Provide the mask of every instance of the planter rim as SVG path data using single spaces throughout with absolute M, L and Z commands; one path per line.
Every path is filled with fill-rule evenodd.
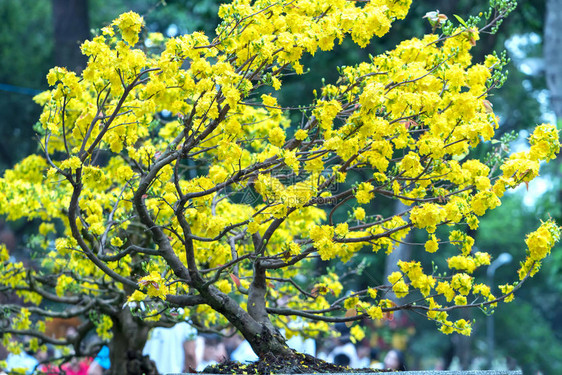
M 478 370 L 456 371 L 421 370 L 423 371 L 410 371 L 388 372 L 381 372 L 378 374 L 385 375 L 522 375 L 522 372 L 519 370 L 514 371 L 510 370 Z M 340 373 L 328 373 L 334 375 L 372 375 L 378 373 L 368 373 L 346 372 L 342 372 Z M 190 374 L 184 373 L 168 373 L 164 375 L 188 375 Z M 274 374 L 277 375 L 292 375 L 290 374 Z M 219 374 L 205 374 L 208 375 L 221 375 Z

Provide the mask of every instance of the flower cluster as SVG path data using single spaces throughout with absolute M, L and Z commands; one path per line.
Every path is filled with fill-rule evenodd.
M 297 0 L 288 2 L 235 0 L 220 7 L 221 22 L 214 40 L 199 32 L 165 39 L 160 35 L 148 36 L 159 43 L 155 49 L 138 42 L 144 20 L 132 11 L 122 15 L 81 48 L 89 60 L 81 76 L 62 68 L 53 68 L 46 77 L 52 89 L 35 97 L 44 108 L 39 120 L 45 156 L 28 156 L 0 178 L 0 212 L 10 220 L 42 220 L 38 236 L 42 267 L 58 278 L 35 293 L 31 285 L 45 279 L 10 261 L 5 250 L 0 249 L 0 285 L 13 288 L 27 300 L 39 304 L 44 296 L 72 303 L 85 297 L 102 317 L 96 321 L 98 334 L 108 339 L 115 315 L 107 304 L 131 307 L 142 300 L 152 307 L 139 314 L 159 322 L 170 300 L 180 301 L 205 324 L 224 324 L 225 318 L 248 312 L 250 317 L 262 316 L 255 296 L 265 298 L 270 311 L 283 312 L 272 321 L 286 327 L 294 315 L 321 317 L 344 308 L 360 317 L 380 319 L 401 308 L 417 308 L 439 323 L 443 332 L 471 333 L 470 321 L 451 319 L 449 311 L 476 303 L 488 305 L 512 298 L 516 285 L 505 285 L 497 298 L 473 276 L 478 268 L 490 264 L 490 254 L 473 251 L 474 240 L 463 228 L 477 229 L 480 216 L 499 206 L 504 192 L 538 176 L 540 163 L 552 160 L 561 148 L 555 126 L 540 124 L 530 137 L 530 151 L 511 154 L 495 166 L 468 157 L 473 148 L 492 139 L 499 122 L 486 99 L 503 64 L 494 56 L 473 64 L 470 51 L 480 36 L 475 28 L 461 27 L 446 36 L 431 34 L 401 42 L 396 48 L 355 66 L 341 67 L 338 81 L 323 86 L 303 111 L 302 121 L 295 125 L 275 96 L 287 74 L 303 74 L 302 55 L 329 50 L 349 35 L 360 47 L 387 33 L 394 20 L 404 18 L 412 1 Z M 392 252 L 412 230 L 426 232 L 423 257 L 441 257 L 445 246 L 459 251 L 447 260 L 447 270 L 425 269 L 418 260 L 397 262 L 398 269 L 387 277 L 390 286 L 376 285 L 365 291 L 341 297 L 343 286 L 337 274 L 311 275 L 316 257 L 352 265 L 360 251 Z M 533 275 L 559 238 L 559 228 L 550 220 L 527 237 L 528 255 L 519 272 L 520 280 Z M 376 212 L 378 202 L 386 198 L 403 202 L 406 211 L 385 217 Z M 414 294 L 421 302 L 401 305 L 380 296 L 379 289 L 392 289 L 399 302 Z M 323 322 L 310 322 L 303 330 L 311 334 L 327 328 Z M 351 332 L 358 341 L 365 334 L 357 325 Z M 16 322 L 23 330 L 29 323 L 24 319 Z M 216 311 L 233 310 L 222 316 Z

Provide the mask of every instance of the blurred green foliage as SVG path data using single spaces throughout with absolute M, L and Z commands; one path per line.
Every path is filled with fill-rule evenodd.
M 53 30 L 51 23 L 51 7 L 49 1 L 22 0 L 18 1 L 0 1 L 0 64 L 0 84 L 11 85 L 0 90 L 0 171 L 12 165 L 23 157 L 35 151 L 37 142 L 33 135 L 32 125 L 36 122 L 40 113 L 40 107 L 33 103 L 31 95 L 17 92 L 21 88 L 29 88 L 37 90 L 47 89 L 47 84 L 45 76 L 52 63 Z
M 562 276 L 558 271 L 562 265 L 562 257 L 559 246 L 543 264 L 543 269 L 518 292 L 514 302 L 499 305 L 494 316 L 496 324 L 496 349 L 498 353 L 515 358 L 526 374 L 534 374 L 539 369 L 545 374 L 562 374 L 562 363 L 558 359 L 562 353 L 562 307 L 560 295 L 562 288 Z M 537 214 L 536 206 L 526 206 L 520 194 L 513 194 L 503 201 L 501 209 L 490 212 L 481 222 L 477 240 L 483 250 L 488 251 L 496 256 L 503 252 L 507 252 L 513 255 L 516 262 L 524 247 L 521 240 L 524 233 L 534 229 L 538 224 L 538 219 L 546 219 L 548 213 Z M 513 265 L 498 268 L 495 279 L 499 284 L 517 279 L 509 270 Z M 486 332 L 482 326 L 482 341 Z

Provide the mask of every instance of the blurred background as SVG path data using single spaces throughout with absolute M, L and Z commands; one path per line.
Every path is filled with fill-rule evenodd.
M 56 64 L 78 72 L 86 63 L 79 52 L 79 44 L 123 12 L 132 10 L 144 16 L 147 31 L 173 36 L 201 30 L 212 36 L 218 21 L 216 14 L 221 1 L 214 0 L 0 0 L 0 157 L 0 172 L 12 166 L 24 156 L 38 151 L 34 127 L 41 112 L 31 97 L 48 88 L 45 75 Z M 365 343 L 384 352 L 394 347 L 405 352 L 409 369 L 440 369 L 522 368 L 526 374 L 562 374 L 562 249 L 557 248 L 545 262 L 540 273 L 518 293 L 514 302 L 500 305 L 491 318 L 478 311 L 462 312 L 464 319 L 476 319 L 472 337 L 439 334 L 434 324 L 415 315 L 404 313 L 391 321 L 365 322 L 368 333 Z M 496 35 L 483 34 L 474 51 L 474 61 L 479 62 L 492 51 L 507 51 L 510 61 L 508 81 L 489 98 L 501 120 L 497 137 L 512 133 L 511 149 L 515 151 L 526 149 L 530 127 L 543 122 L 556 122 L 562 115 L 562 2 L 553 0 L 521 1 L 514 13 L 505 21 Z M 526 233 L 538 227 L 540 220 L 551 216 L 561 222 L 562 166 L 559 159 L 541 167 L 541 176 L 525 187 L 507 195 L 501 207 L 483 217 L 479 229 L 473 233 L 478 248 L 491 253 L 496 260 L 494 264 L 476 276 L 481 279 L 492 278 L 499 284 L 511 281 L 525 248 L 523 240 Z M 395 23 L 388 35 L 363 49 L 346 42 L 329 52 L 318 53 L 305 59 L 305 66 L 315 68 L 303 76 L 288 77 L 279 96 L 279 103 L 286 106 L 306 105 L 312 101 L 312 90 L 337 79 L 337 66 L 352 65 L 392 48 L 400 41 L 432 32 L 424 14 L 436 10 L 452 19 L 454 14 L 467 18 L 488 8 L 485 0 L 416 0 L 406 19 Z M 366 252 L 359 260 L 348 286 L 355 289 L 378 283 L 393 271 L 390 258 Z M 37 223 L 23 222 L 7 225 L 0 221 L 0 240 L 22 258 L 27 256 L 27 243 Z M 375 205 L 387 213 L 397 209 L 391 202 L 382 200 Z M 413 249 L 401 245 L 395 254 L 402 259 L 408 258 Z M 322 268 L 337 268 L 338 264 L 321 264 Z M 476 152 L 486 153 L 488 145 L 484 144 Z M 301 118 L 297 112 L 295 122 Z

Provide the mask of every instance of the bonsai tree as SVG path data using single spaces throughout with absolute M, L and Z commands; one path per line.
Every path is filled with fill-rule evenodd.
M 388 32 L 393 21 L 406 17 L 410 0 L 362 1 L 297 0 L 284 2 L 236 0 L 220 7 L 221 22 L 213 40 L 198 32 L 169 39 L 142 32 L 143 18 L 132 12 L 122 15 L 81 48 L 90 61 L 80 76 L 56 66 L 46 77 L 52 89 L 35 97 L 44 108 L 37 127 L 42 153 L 25 158 L 0 180 L 0 212 L 9 220 L 34 220 L 41 223 L 31 242 L 35 268 L 11 260 L 5 248 L 1 253 L 0 283 L 4 291 L 15 291 L 28 305 L 3 305 L 2 328 L 4 344 L 17 351 L 13 336 L 31 336 L 34 348 L 45 343 L 74 346 L 75 355 L 85 355 L 81 342 L 91 329 L 109 343 L 112 374 L 126 373 L 127 352 L 141 350 L 152 326 L 169 326 L 190 316 L 193 323 L 207 328 L 232 326 L 246 338 L 258 356 L 293 356 L 279 328 L 292 335 L 290 322 L 298 319 L 305 334 L 328 330 L 328 323 L 387 317 L 400 310 L 413 310 L 436 322 L 441 332 L 470 334 L 472 322 L 454 318 L 453 310 L 475 307 L 490 311 L 500 301 L 508 302 L 527 278 L 534 275 L 560 235 L 555 223 L 548 220 L 527 236 L 513 283 L 500 286 L 501 293 L 496 295 L 472 273 L 491 262 L 489 253 L 474 250 L 474 240 L 465 230 L 478 228 L 478 217 L 499 206 L 503 193 L 537 177 L 540 163 L 553 159 L 560 148 L 557 129 L 548 123 L 537 126 L 530 137 L 530 150 L 511 154 L 492 139 L 499 124 L 487 96 L 506 79 L 502 72 L 505 57 L 490 54 L 483 62 L 473 63 L 470 52 L 482 32 L 493 31 L 515 5 L 511 0 L 492 1 L 488 14 L 453 23 L 438 12 L 428 14 L 434 33 L 402 42 L 396 48 L 355 66 L 341 67 L 339 80 L 317 88 L 314 101 L 297 108 L 280 108 L 275 95 L 288 75 L 302 75 L 301 55 L 330 50 L 349 35 L 361 48 Z M 367 251 L 390 254 L 411 230 L 424 237 L 423 249 L 410 260 L 401 260 L 386 282 L 359 291 L 344 291 L 338 274 L 329 271 L 317 278 L 306 277 L 319 259 L 347 264 Z M 46 318 L 75 316 L 84 319 L 75 337 L 57 339 L 44 334 Z M 441 269 L 422 267 L 420 258 L 442 259 L 445 242 L 459 250 Z M 405 211 L 385 216 L 372 202 L 381 197 L 406 204 Z M 493 144 L 494 150 L 486 162 L 472 157 L 481 143 Z M 355 324 L 351 334 L 361 339 L 362 328 Z

